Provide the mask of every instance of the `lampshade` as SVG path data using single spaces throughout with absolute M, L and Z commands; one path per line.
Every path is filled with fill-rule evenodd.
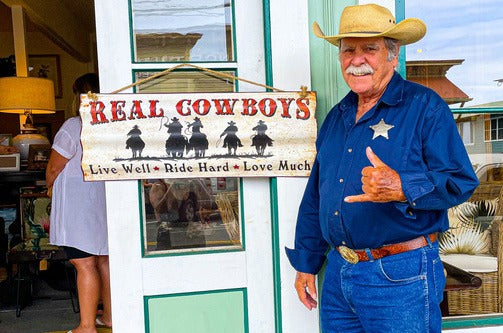
M 31 77 L 2 77 L 0 80 L 0 112 L 8 113 L 25 114 L 27 111 L 33 114 L 49 114 L 55 112 L 55 103 L 54 86 L 53 81 L 48 79 Z

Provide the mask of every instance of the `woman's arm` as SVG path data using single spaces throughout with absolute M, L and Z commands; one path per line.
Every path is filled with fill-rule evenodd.
M 46 172 L 46 183 L 48 188 L 51 188 L 55 180 L 60 173 L 64 168 L 69 160 L 63 156 L 53 149 L 51 152 L 50 158 L 47 165 Z

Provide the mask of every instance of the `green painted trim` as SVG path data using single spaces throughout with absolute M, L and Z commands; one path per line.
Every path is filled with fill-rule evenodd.
M 147 296 L 143 296 L 144 318 L 145 332 L 150 333 L 149 316 L 149 310 L 148 303 L 150 299 L 164 298 L 179 297 L 190 296 L 205 295 L 218 294 L 216 293 L 240 292 L 242 293 L 243 301 L 244 332 L 247 333 L 249 332 L 249 320 L 248 301 L 248 297 L 247 288 L 234 288 L 232 289 L 223 289 L 206 291 L 190 292 L 171 294 L 153 295 Z
M 264 40 L 265 74 L 266 85 L 273 87 L 273 77 L 272 54 L 271 28 L 270 7 L 270 0 L 263 0 L 263 8 Z M 269 88 L 265 91 L 271 91 Z
M 460 114 L 474 114 L 493 113 L 501 113 L 503 112 L 503 108 L 451 108 L 451 112 L 453 113 Z
M 150 333 L 150 322 L 149 318 L 150 314 L 149 315 L 148 299 L 150 298 L 146 298 L 149 296 L 144 296 L 143 299 L 144 317 L 144 319 L 145 333 Z
M 231 15 L 232 15 L 231 20 L 232 24 L 231 22 L 233 45 L 233 58 L 231 62 L 236 62 L 238 61 L 237 52 L 236 34 L 235 32 L 236 28 L 235 13 L 235 0 L 232 0 L 231 3 L 232 8 Z
M 279 230 L 278 204 L 277 191 L 277 178 L 270 178 L 269 187 L 270 192 L 271 226 L 272 259 L 273 281 L 274 304 L 275 326 L 275 332 L 278 333 L 282 332 L 282 311 L 281 288 L 280 255 Z M 265 65 L 265 73 L 266 85 L 274 87 L 273 78 L 272 49 L 272 41 L 270 5 L 270 0 L 263 0 L 264 41 Z M 265 90 L 270 92 L 270 89 Z
M 145 243 L 144 245 L 145 238 L 145 234 L 143 226 L 145 221 L 145 217 L 143 213 L 144 200 L 143 199 L 143 190 L 142 183 L 139 179 L 137 182 L 138 192 L 138 201 L 139 217 L 140 215 L 139 221 L 140 227 L 139 225 L 140 232 L 141 254 L 142 258 L 146 256 L 145 249 Z
M 134 63 L 134 51 L 135 53 L 134 46 L 134 41 L 133 24 L 132 1 L 134 0 L 129 0 L 128 3 L 129 26 L 130 44 L 130 59 L 131 63 Z
M 406 51 L 405 46 L 402 46 L 400 51 L 399 53 L 398 62 L 398 66 L 396 70 L 404 79 L 406 76 Z M 395 0 L 395 14 L 396 22 L 399 22 L 405 19 L 405 1 L 403 0 Z
M 496 316 L 489 316 L 481 318 L 473 318 L 475 317 L 468 318 L 444 319 L 442 324 L 442 328 L 445 329 L 471 328 L 476 327 L 498 326 L 503 325 L 503 316 L 498 315 Z
M 349 92 L 349 88 L 343 78 L 338 57 L 338 48 L 322 39 L 315 36 L 311 29 L 312 23 L 316 21 L 327 35 L 335 35 L 338 29 L 340 16 L 344 8 L 349 5 L 355 5 L 359 2 L 356 0 L 338 1 L 328 0 L 308 0 L 308 7 L 309 35 L 310 59 L 311 81 L 311 90 L 316 91 L 317 95 L 317 103 L 316 118 L 319 129 L 326 116 L 333 106 L 338 102 Z
M 279 237 L 279 220 L 278 197 L 277 178 L 270 178 L 269 186 L 270 190 L 270 198 L 271 222 L 272 244 L 272 248 L 273 282 L 274 303 L 275 313 L 275 324 L 276 332 L 282 332 L 282 308 L 281 285 L 281 280 L 280 259 L 281 253 Z

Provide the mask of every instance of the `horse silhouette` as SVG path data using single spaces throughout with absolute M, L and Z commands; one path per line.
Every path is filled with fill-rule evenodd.
M 257 126 L 251 129 L 257 132 L 252 138 L 252 142 L 251 146 L 255 146 L 257 153 L 258 156 L 263 156 L 265 151 L 265 147 L 268 146 L 272 146 L 273 140 L 267 135 L 265 133 L 267 129 L 267 124 L 266 126 L 264 122 L 265 121 L 259 120 Z
M 208 142 L 206 134 L 203 133 L 199 130 L 204 127 L 198 117 L 194 117 L 194 122 L 189 124 L 187 128 L 192 128 L 192 134 L 188 142 L 187 153 L 193 148 L 196 157 L 204 157 L 205 153 L 208 148 Z
M 228 148 L 228 155 L 236 155 L 237 147 L 243 147 L 241 140 L 237 137 L 236 133 L 238 129 L 235 125 L 235 121 L 231 121 L 227 123 L 229 125 L 223 132 L 220 136 L 221 137 L 225 135 L 223 146 L 224 148 Z
M 187 138 L 181 134 L 183 126 L 176 117 L 173 117 L 170 124 L 164 124 L 164 126 L 168 128 L 169 137 L 166 141 L 165 145 L 166 151 L 168 156 L 177 157 L 183 157 L 184 151 L 188 144 Z
M 132 129 L 128 132 L 127 136 L 129 137 L 126 141 L 126 149 L 131 149 L 132 153 L 132 158 L 137 158 L 141 157 L 142 150 L 144 149 L 145 145 L 144 141 L 142 140 L 140 136 L 142 133 L 140 129 L 139 129 L 137 125 L 134 125 Z

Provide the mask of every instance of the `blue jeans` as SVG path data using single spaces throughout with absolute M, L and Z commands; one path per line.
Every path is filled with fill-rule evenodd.
M 345 261 L 336 249 L 330 251 L 323 284 L 320 310 L 322 329 L 323 333 L 345 332 L 405 333 L 420 332 L 441 332 L 441 319 L 440 303 L 443 297 L 443 290 L 445 286 L 445 278 L 441 261 L 438 252 L 438 243 L 434 242 L 422 248 L 374 260 L 352 264 Z

